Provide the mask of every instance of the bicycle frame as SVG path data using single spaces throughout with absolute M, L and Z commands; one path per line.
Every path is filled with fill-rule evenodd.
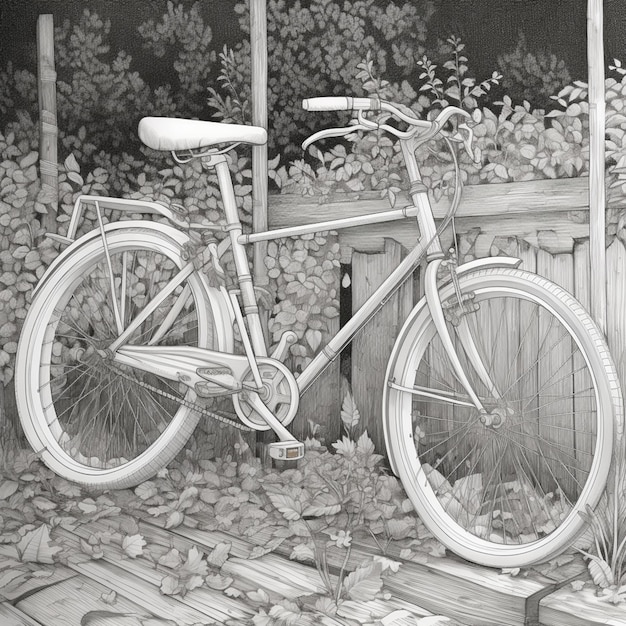
M 206 158 L 205 165 L 216 169 L 219 183 L 238 276 L 241 283 L 242 305 L 249 324 L 252 346 L 257 356 L 265 356 L 267 352 L 245 250 L 245 245 L 279 238 L 378 223 L 412 217 L 416 217 L 420 235 L 415 246 L 404 259 L 372 294 L 352 317 L 325 346 L 308 365 L 296 381 L 300 393 L 304 393 L 324 370 L 350 342 L 356 334 L 384 305 L 419 265 L 425 252 L 430 267 L 427 271 L 427 293 L 431 292 L 431 301 L 437 298 L 436 276 L 439 263 L 444 257 L 426 187 L 422 181 L 415 155 L 416 145 L 413 138 L 401 140 L 403 154 L 411 182 L 410 193 L 413 206 L 372 214 L 259 232 L 247 235 L 243 234 L 229 171 L 225 157 L 221 155 Z M 496 266 L 517 267 L 521 260 L 499 257 L 495 259 L 483 259 L 457 268 L 457 273 L 474 270 L 482 266 Z M 442 314 L 435 315 L 438 330 L 452 344 Z M 482 409 L 482 405 L 467 381 L 467 391 L 478 409 Z M 467 380 L 458 358 L 452 357 L 462 381 Z M 441 304 L 428 303 L 441 312 Z

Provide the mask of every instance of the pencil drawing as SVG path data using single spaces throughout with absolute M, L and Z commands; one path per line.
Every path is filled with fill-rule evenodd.
M 0 615 L 2 623 L 106 625 L 209 624 L 540 625 L 626 623 L 626 480 L 622 383 L 626 381 L 623 308 L 626 71 L 617 58 L 604 68 L 603 2 L 589 0 L 586 11 L 587 76 L 572 76 L 568 63 L 520 28 L 516 42 L 503 41 L 488 72 L 472 70 L 469 38 L 480 10 L 472 0 L 453 10 L 447 0 L 378 1 L 270 0 L 228 1 L 218 8 L 196 1 L 140 1 L 135 9 L 95 0 L 26 9 L 7 2 L 6 12 L 37 23 L 36 71 L 15 51 L 0 74 L 0 225 L 0 363 L 3 376 L 0 503 Z M 494 20 L 529 19 L 526 4 L 492 0 Z

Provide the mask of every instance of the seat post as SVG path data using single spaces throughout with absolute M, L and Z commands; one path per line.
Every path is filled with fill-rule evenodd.
M 267 349 L 264 337 L 250 269 L 246 252 L 244 245 L 240 242 L 240 238 L 243 233 L 242 225 L 236 203 L 232 181 L 227 161 L 225 155 L 212 155 L 203 159 L 204 164 L 209 167 L 215 167 L 224 208 L 226 220 L 226 228 L 230 238 L 238 281 L 240 286 L 243 309 L 243 313 L 247 320 L 252 344 L 256 356 L 267 356 Z

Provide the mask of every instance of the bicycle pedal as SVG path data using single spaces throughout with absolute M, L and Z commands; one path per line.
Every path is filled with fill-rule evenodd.
M 209 382 L 199 382 L 194 385 L 194 389 L 197 395 L 202 398 L 213 398 L 231 395 L 238 393 L 242 388 L 234 388 L 222 386 L 218 384 Z
M 279 460 L 297 460 L 303 458 L 304 454 L 304 443 L 295 440 L 290 441 L 281 441 L 268 444 L 269 452 L 271 458 Z

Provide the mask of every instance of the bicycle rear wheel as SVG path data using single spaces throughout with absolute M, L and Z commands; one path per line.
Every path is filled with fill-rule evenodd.
M 119 321 L 124 329 L 185 265 L 181 234 L 168 227 L 155 228 L 127 227 L 107 232 L 106 247 L 100 235 L 82 244 L 45 277 L 34 298 L 25 321 L 16 361 L 16 388 L 19 413 L 27 438 L 46 464 L 57 473 L 78 483 L 105 488 L 128 487 L 147 479 L 169 463 L 190 437 L 200 417 L 192 402 L 196 396 L 185 385 L 117 363 L 106 350 L 119 333 Z M 223 342 L 219 312 L 210 308 L 207 298 L 207 283 L 194 271 L 183 283 L 176 287 L 133 333 L 127 343 L 131 345 L 188 345 L 220 349 Z
M 452 284 L 440 290 L 448 327 L 464 370 L 487 413 L 478 412 L 454 372 L 425 302 L 417 306 L 401 331 L 388 366 L 384 405 L 385 436 L 390 460 L 416 510 L 429 530 L 449 549 L 472 562 L 499 567 L 515 567 L 548 560 L 570 545 L 585 526 L 579 512 L 597 504 L 606 483 L 612 454 L 614 423 L 622 418 L 622 402 L 616 373 L 602 335 L 583 308 L 570 294 L 544 278 L 520 270 L 493 268 L 474 271 L 459 278 L 463 307 Z M 486 371 L 480 374 L 468 356 L 472 342 Z M 468 332 L 473 342 L 461 338 Z

